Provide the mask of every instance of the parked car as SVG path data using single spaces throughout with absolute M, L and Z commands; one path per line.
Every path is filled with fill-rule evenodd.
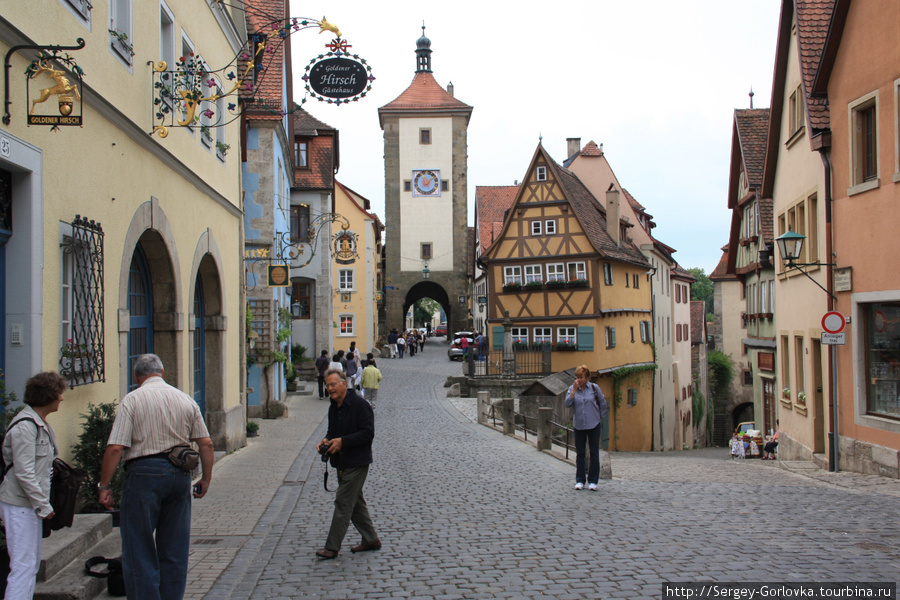
M 474 345 L 474 332 L 455 332 L 450 348 L 448 350 L 448 357 L 451 361 L 456 360 L 463 360 L 463 350 L 461 346 L 461 342 L 462 338 L 467 338 L 470 349 L 472 349 Z
M 437 326 L 433 331 L 433 336 L 448 336 L 448 330 L 447 325 L 448 324 L 444 323 Z

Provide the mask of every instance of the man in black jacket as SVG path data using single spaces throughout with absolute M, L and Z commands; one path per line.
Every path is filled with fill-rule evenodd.
M 330 454 L 331 465 L 338 471 L 339 486 L 336 495 L 333 517 L 325 547 L 315 552 L 321 559 L 332 559 L 336 557 L 351 521 L 363 538 L 359 545 L 351 547 L 351 552 L 360 552 L 380 549 L 382 545 L 372 523 L 362 491 L 372 459 L 372 443 L 374 436 L 374 415 L 371 406 L 352 389 L 348 390 L 347 377 L 345 372 L 330 368 L 326 373 L 326 389 L 331 399 L 328 416 L 328 428 L 326 436 L 316 447 L 320 452 L 324 450 Z
M 331 362 L 328 356 L 328 350 L 322 350 L 321 355 L 316 359 L 315 366 L 317 370 L 319 400 L 325 400 L 325 374 Z

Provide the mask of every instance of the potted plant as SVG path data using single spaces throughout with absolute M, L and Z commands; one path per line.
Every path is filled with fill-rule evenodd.
M 297 385 L 296 381 L 297 377 L 297 373 L 292 362 L 286 361 L 284 364 L 284 374 L 286 382 L 287 391 L 291 392 L 295 392 L 297 389 Z
M 782 391 L 783 397 L 787 399 L 789 399 L 791 395 L 791 389 L 788 387 L 784 387 Z
M 501 287 L 504 292 L 519 292 L 522 288 L 522 284 L 519 282 L 508 282 Z
M 73 463 L 87 473 L 79 491 L 79 497 L 83 503 L 83 511 L 97 513 L 108 512 L 97 500 L 97 489 L 100 479 L 101 466 L 107 443 L 115 418 L 116 403 L 88 404 L 86 413 L 80 415 L 83 422 L 82 430 L 77 443 L 73 445 Z M 114 505 L 118 505 L 121 500 L 124 483 L 124 467 L 119 465 L 111 482 L 111 487 Z M 112 511 L 113 525 L 118 526 L 118 511 Z
M 542 280 L 536 280 L 525 283 L 523 287 L 528 290 L 543 289 L 544 283 Z
M 798 394 L 797 399 L 798 399 L 798 403 L 804 404 L 806 402 L 807 396 L 805 392 L 801 390 Z
M 259 424 L 255 421 L 248 421 L 246 427 L 247 437 L 258 437 Z
M 545 283 L 545 289 L 558 289 L 566 287 L 566 281 L 559 279 L 555 280 L 550 280 Z
M 556 350 L 561 351 L 573 351 L 577 350 L 577 345 L 573 342 L 565 340 L 557 343 Z
M 587 279 L 583 278 L 578 278 L 574 279 L 568 280 L 567 287 L 572 288 L 581 288 L 588 287 L 589 283 Z

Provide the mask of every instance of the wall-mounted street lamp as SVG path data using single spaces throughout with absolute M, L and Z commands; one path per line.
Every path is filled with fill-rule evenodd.
M 424 267 L 422 271 L 423 278 L 427 280 L 430 276 L 430 271 L 428 267 L 428 263 L 424 263 Z
M 785 264 L 785 270 L 798 269 L 819 287 L 829 295 L 835 302 L 837 298 L 804 270 L 803 267 L 820 266 L 835 266 L 835 263 L 822 263 L 818 262 L 808 263 L 803 263 L 797 262 L 801 256 L 803 244 L 807 236 L 791 231 L 789 231 L 775 239 L 777 245 L 782 258 Z
M 299 302 L 295 302 L 291 305 L 290 310 L 293 318 L 300 318 L 305 316 L 304 305 Z

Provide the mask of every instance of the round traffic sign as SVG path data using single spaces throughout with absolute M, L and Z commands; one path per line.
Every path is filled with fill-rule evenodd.
M 829 311 L 822 317 L 822 327 L 828 334 L 836 334 L 842 332 L 845 326 L 845 319 L 843 315 L 836 311 Z

